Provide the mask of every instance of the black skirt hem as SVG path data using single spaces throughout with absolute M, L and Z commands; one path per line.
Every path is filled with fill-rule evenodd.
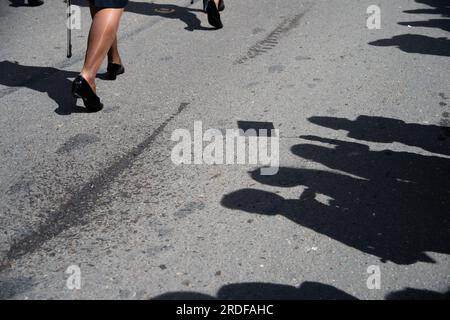
M 92 6 L 93 6 L 97 8 L 123 8 L 128 4 L 128 0 L 88 0 Z

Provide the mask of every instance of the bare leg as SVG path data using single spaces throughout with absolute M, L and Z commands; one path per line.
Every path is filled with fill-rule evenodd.
M 118 49 L 117 39 L 117 35 L 111 47 L 108 52 L 108 62 L 114 63 L 117 64 L 122 64 L 122 63 Z
M 110 62 L 118 64 L 122 64 L 118 48 L 117 35 L 111 47 L 108 52 L 108 62 Z M 94 19 L 95 15 L 95 14 L 100 10 L 93 6 L 90 6 L 90 11 L 92 19 Z
M 123 12 L 123 9 L 110 8 L 106 8 L 98 10 L 92 7 L 91 12 L 93 19 L 90 30 L 88 40 L 88 44 L 85 58 L 85 62 L 80 74 L 83 76 L 90 85 L 94 91 L 96 90 L 95 81 L 96 74 L 108 52 L 116 41 L 116 36 L 121 16 Z

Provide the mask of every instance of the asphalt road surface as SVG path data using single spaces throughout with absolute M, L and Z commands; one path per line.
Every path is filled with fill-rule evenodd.
M 0 297 L 6 299 L 93 299 L 218 298 L 355 299 L 444 298 L 450 294 L 450 46 L 450 7 L 446 1 L 422 0 L 316 0 L 228 0 L 222 16 L 225 28 L 211 31 L 199 2 L 191 5 L 189 0 L 131 1 L 121 23 L 119 41 L 126 72 L 115 81 L 106 81 L 102 69 L 96 86 L 106 108 L 97 113 L 89 113 L 70 94 L 70 84 L 81 68 L 90 20 L 85 0 L 72 1 L 81 7 L 81 30 L 73 30 L 73 58 L 66 59 L 65 3 L 61 0 L 47 0 L 44 6 L 31 8 L 0 1 Z M 201 121 L 204 129 L 236 129 L 246 125 L 278 128 L 280 167 L 276 176 L 260 175 L 260 164 L 175 164 L 170 156 L 176 143 L 170 139 L 177 128 L 193 132 L 195 121 Z M 381 29 L 367 28 L 368 7 L 375 4 L 381 8 Z M 81 289 L 73 288 L 73 277 L 80 270 Z

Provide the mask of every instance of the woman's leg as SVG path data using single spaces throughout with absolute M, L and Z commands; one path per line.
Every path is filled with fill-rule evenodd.
M 112 45 L 108 52 L 108 62 L 116 64 L 122 64 L 122 63 L 118 49 L 118 47 L 117 36 L 116 36 Z
M 95 85 L 95 80 L 97 72 L 101 65 L 105 57 L 110 50 L 118 55 L 117 46 L 117 41 L 116 36 L 118 29 L 121 16 L 124 10 L 123 9 L 109 8 L 104 8 L 100 9 L 92 8 L 91 13 L 93 17 L 88 39 L 88 44 L 85 58 L 85 62 L 80 74 L 83 76 L 90 85 L 94 91 L 96 90 Z M 115 50 L 111 50 L 113 46 L 115 44 Z
M 121 60 L 118 48 L 117 35 L 111 47 L 108 52 L 108 62 L 109 62 L 117 64 L 121 64 Z M 95 15 L 99 10 L 99 9 L 93 6 L 90 6 L 90 11 L 92 19 L 94 19 Z

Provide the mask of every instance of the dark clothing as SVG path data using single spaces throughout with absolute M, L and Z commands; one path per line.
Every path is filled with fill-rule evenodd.
M 123 8 L 127 5 L 128 1 L 129 0 L 88 0 L 91 4 L 92 5 L 98 8 Z

